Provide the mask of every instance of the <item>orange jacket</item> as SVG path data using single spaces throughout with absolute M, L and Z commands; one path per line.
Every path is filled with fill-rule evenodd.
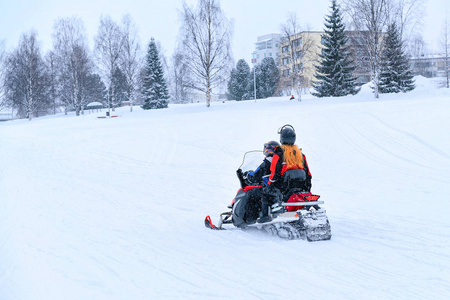
M 273 157 L 272 162 L 270 168 L 271 173 L 269 177 L 269 185 L 273 185 L 278 188 L 282 188 L 284 183 L 283 178 L 284 173 L 288 170 L 288 167 L 284 160 L 283 149 L 282 151 L 281 146 L 278 151 L 276 151 Z M 306 156 L 302 153 L 303 161 L 303 165 L 296 165 L 290 168 L 289 169 L 303 169 L 306 174 L 306 184 L 310 186 L 311 184 L 311 180 L 312 176 L 310 172 L 309 167 L 307 163 Z

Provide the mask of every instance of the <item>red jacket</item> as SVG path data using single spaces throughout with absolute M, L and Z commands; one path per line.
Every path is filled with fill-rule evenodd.
M 283 177 L 284 173 L 288 170 L 287 164 L 284 162 L 284 158 L 283 151 L 281 147 L 279 147 L 274 154 L 270 168 L 271 173 L 269 179 L 269 185 L 272 185 L 282 190 L 284 182 Z M 306 156 L 302 153 L 303 159 L 303 166 L 298 165 L 290 168 L 291 169 L 303 169 L 306 174 L 306 180 L 305 184 L 307 189 L 310 190 L 311 186 L 311 180 L 312 176 L 307 163 Z

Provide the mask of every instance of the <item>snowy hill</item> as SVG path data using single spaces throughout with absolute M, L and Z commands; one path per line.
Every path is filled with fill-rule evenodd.
M 407 94 L 385 95 L 375 100 L 367 87 L 357 96 L 332 99 L 315 99 L 305 96 L 301 102 L 280 98 L 240 102 L 213 103 L 209 109 L 204 104 L 170 105 L 169 109 L 148 111 L 120 109 L 118 118 L 98 119 L 98 113 L 79 117 L 62 115 L 0 123 L 0 299 L 295 299 L 445 299 L 450 293 L 450 91 L 436 88 L 434 82 L 424 78 L 416 78 L 417 90 Z M 212 231 L 204 228 L 203 219 L 209 213 L 215 222 L 235 195 L 239 184 L 235 174 L 245 151 L 262 148 L 264 141 L 278 140 L 277 129 L 285 124 L 292 124 L 297 132 L 297 142 L 307 156 L 313 177 L 313 192 L 322 195 L 334 235 L 330 241 L 311 243 L 302 240 L 286 241 L 262 233 L 237 230 Z

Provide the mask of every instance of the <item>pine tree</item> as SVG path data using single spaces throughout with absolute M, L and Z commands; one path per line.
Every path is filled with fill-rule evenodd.
M 410 69 L 407 57 L 403 51 L 403 46 L 395 23 L 392 23 L 388 28 L 387 36 L 384 41 L 382 55 L 380 79 L 379 89 L 380 93 L 394 93 L 412 91 L 415 87 L 412 72 Z
M 154 39 L 152 38 L 149 44 L 146 59 L 146 64 L 144 72 L 143 84 L 142 93 L 144 100 L 144 105 L 141 107 L 144 109 L 149 109 L 168 108 L 168 103 L 169 95 L 167 86 L 166 82 L 164 78 L 163 70 L 156 45 Z
M 89 99 L 85 102 L 100 102 L 104 104 L 105 105 L 108 103 L 106 102 L 107 96 L 107 91 L 106 87 L 101 78 L 100 75 L 94 73 L 87 76 L 87 86 L 88 92 L 86 93 L 88 98 Z
M 273 96 L 277 88 L 278 82 L 280 77 L 280 73 L 278 68 L 275 63 L 274 59 L 271 57 L 265 57 L 261 62 L 261 63 L 256 66 L 256 72 L 257 98 L 265 98 Z
M 250 76 L 251 76 L 250 68 L 248 64 L 244 59 L 240 59 L 237 63 L 235 68 L 233 68 L 230 75 L 230 79 L 228 83 L 228 100 L 236 100 L 238 101 L 243 100 L 247 100 L 250 98 L 249 95 Z
M 120 106 L 122 102 L 127 101 L 128 99 L 127 95 L 129 90 L 129 85 L 128 87 L 127 79 L 125 75 L 120 68 L 116 68 L 116 69 L 113 74 L 112 83 L 113 89 L 115 94 L 116 106 Z
M 331 96 L 336 97 L 345 96 L 350 94 L 354 95 L 359 92 L 359 88 L 356 79 L 352 74 L 355 69 L 353 62 L 350 57 L 349 48 L 347 44 L 348 39 L 345 33 L 345 27 L 339 7 L 336 3 L 336 0 L 332 0 L 331 15 L 325 17 L 325 33 L 322 37 L 322 46 L 323 44 L 322 54 L 319 55 L 321 59 L 320 65 L 316 66 L 316 76 L 317 81 L 313 81 L 313 86 L 315 90 L 313 95 L 319 97 L 327 97 Z
M 230 100 L 236 100 L 238 101 L 242 99 L 237 100 L 238 96 L 237 97 L 235 89 L 236 83 L 236 68 L 232 68 L 231 72 L 230 73 L 230 78 L 227 85 L 228 90 L 227 93 L 227 99 Z

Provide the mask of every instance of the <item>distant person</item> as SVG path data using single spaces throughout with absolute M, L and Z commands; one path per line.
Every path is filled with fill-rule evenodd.
M 288 100 L 291 100 L 295 99 L 294 95 L 291 95 L 290 99 Z

